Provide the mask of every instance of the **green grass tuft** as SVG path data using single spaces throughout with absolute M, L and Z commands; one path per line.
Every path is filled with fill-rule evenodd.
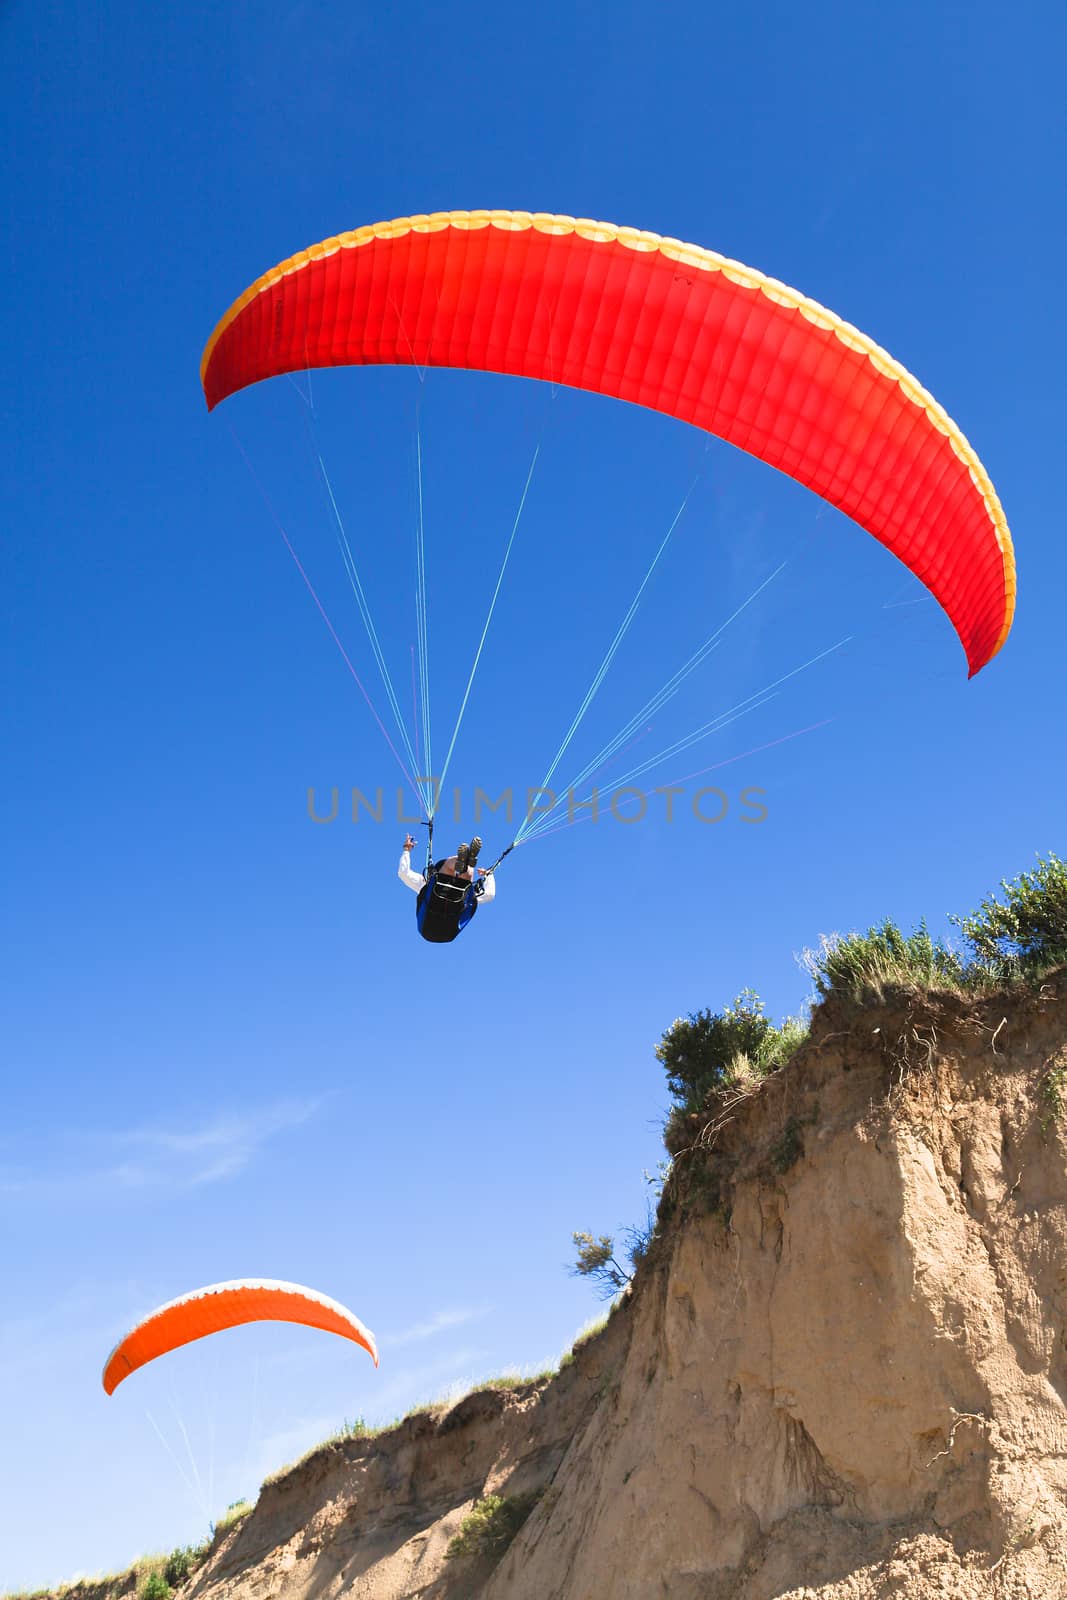
M 771 1147 L 770 1158 L 775 1171 L 779 1174 L 783 1174 L 794 1166 L 804 1153 L 802 1120 L 793 1115 L 787 1122 L 779 1138 Z
M 931 936 L 924 923 L 908 935 L 890 918 L 864 932 L 824 938 L 817 949 L 805 953 L 804 962 L 822 999 L 836 992 L 856 1001 L 880 997 L 888 987 L 913 987 L 972 995 L 985 993 L 1012 982 L 1037 979 L 1056 966 L 1067 962 L 1067 864 L 1051 853 L 1034 868 L 1000 884 L 1003 900 L 990 895 L 974 913 L 948 918 L 962 937 L 962 950 Z
M 971 969 L 961 954 L 942 940 L 933 938 L 923 924 L 907 935 L 890 918 L 862 933 L 824 937 L 817 949 L 805 952 L 803 961 L 822 999 L 835 992 L 857 1002 L 881 997 L 888 987 L 914 987 L 961 993 L 978 990 L 988 974 Z
M 223 1515 L 215 1522 L 215 1530 L 216 1534 L 226 1531 L 236 1523 L 249 1515 L 254 1509 L 253 1503 L 246 1499 L 242 1499 L 230 1504 Z
M 536 1504 L 538 1493 L 515 1497 L 487 1496 L 476 1504 L 447 1548 L 446 1559 L 501 1556 L 508 1547 Z
M 1042 1138 L 1047 1137 L 1048 1130 L 1053 1121 L 1059 1118 L 1063 1110 L 1064 1096 L 1067 1085 L 1067 1066 L 1061 1065 L 1050 1069 L 1045 1075 L 1041 1087 L 1041 1097 L 1045 1108 L 1040 1119 Z
M 485 1380 L 473 1386 L 467 1393 L 471 1394 L 491 1390 L 505 1389 L 511 1391 L 519 1390 L 531 1385 L 546 1381 L 555 1375 L 556 1369 L 551 1366 L 533 1373 L 524 1374 L 512 1371 Z

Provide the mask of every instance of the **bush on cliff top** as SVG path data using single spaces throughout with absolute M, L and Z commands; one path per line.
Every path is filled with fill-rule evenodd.
M 1036 868 L 1000 883 L 1005 902 L 1001 905 L 994 896 L 986 897 L 975 914 L 951 919 L 972 949 L 976 963 L 1001 964 L 1007 976 L 1038 976 L 1053 966 L 1067 962 L 1067 864 L 1050 851 L 1047 858 L 1038 857 Z
M 979 994 L 1012 981 L 1032 981 L 1067 960 L 1067 864 L 1052 852 L 1032 869 L 1000 884 L 1001 898 L 988 896 L 974 913 L 948 919 L 961 935 L 961 949 L 930 934 L 924 922 L 907 934 L 891 918 L 864 931 L 823 938 L 817 949 L 805 952 L 801 962 L 812 978 L 817 1001 L 838 994 L 859 1002 L 880 996 L 891 987 Z M 693 1134 L 688 1120 L 725 1092 L 750 1090 L 794 1053 L 808 1035 L 805 1021 L 792 1017 L 775 1026 L 754 991 L 746 989 L 720 1013 L 706 1009 L 675 1020 L 662 1036 L 654 1052 L 664 1068 L 673 1102 L 663 1138 L 672 1155 L 687 1147 Z
M 746 989 L 722 1012 L 714 1013 L 707 1009 L 675 1020 L 663 1035 L 654 1052 L 666 1071 L 668 1086 L 678 1109 L 685 1113 L 701 1109 L 710 1094 L 735 1084 L 741 1087 L 774 1071 L 805 1038 L 807 1030 L 802 1020 L 789 1018 L 779 1028 L 766 1015 L 763 1003 L 753 990 Z
M 979 993 L 1008 982 L 1038 978 L 1053 967 L 1067 961 L 1067 865 L 1052 852 L 1033 869 L 1001 883 L 1003 902 L 989 895 L 973 913 L 948 919 L 962 934 L 962 950 L 930 935 L 924 923 L 907 935 L 890 918 L 863 933 L 823 939 L 817 950 L 805 952 L 805 963 L 821 999 L 838 992 L 859 1001 L 891 985 Z

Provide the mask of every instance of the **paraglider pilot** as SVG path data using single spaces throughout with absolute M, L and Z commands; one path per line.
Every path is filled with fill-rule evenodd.
M 411 835 L 406 835 L 397 873 L 400 880 L 418 896 L 416 910 L 418 931 L 429 942 L 449 942 L 455 939 L 472 919 L 481 900 L 489 903 L 495 896 L 495 876 L 490 870 L 477 868 L 476 864 L 482 841 L 477 836 L 468 844 L 461 844 L 455 855 L 431 864 L 428 877 L 411 869 L 411 853 L 417 842 Z

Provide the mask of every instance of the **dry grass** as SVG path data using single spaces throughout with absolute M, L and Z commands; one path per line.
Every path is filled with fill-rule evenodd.
M 230 1504 L 225 1513 L 215 1522 L 215 1531 L 216 1535 L 226 1531 L 236 1523 L 249 1515 L 254 1508 L 254 1504 L 246 1499 Z

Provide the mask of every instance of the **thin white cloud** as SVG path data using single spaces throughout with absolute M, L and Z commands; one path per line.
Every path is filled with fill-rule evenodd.
M 461 1326 L 488 1314 L 491 1308 L 484 1306 L 440 1311 L 426 1321 L 414 1325 L 398 1333 L 382 1336 L 382 1345 L 392 1349 L 430 1339 L 450 1329 Z
M 36 1198 L 106 1195 L 115 1191 L 152 1188 L 185 1189 L 232 1179 L 250 1165 L 267 1142 L 310 1121 L 323 1102 L 317 1099 L 290 1099 L 249 1111 L 220 1114 L 198 1125 L 177 1128 L 149 1125 L 104 1133 L 82 1131 L 59 1141 L 65 1147 L 43 1151 L 42 1169 L 0 1168 L 0 1195 Z M 122 1158 L 109 1165 L 80 1165 L 70 1157 L 71 1143 L 79 1151 L 89 1144 L 98 1152 L 102 1147 L 125 1152 Z

